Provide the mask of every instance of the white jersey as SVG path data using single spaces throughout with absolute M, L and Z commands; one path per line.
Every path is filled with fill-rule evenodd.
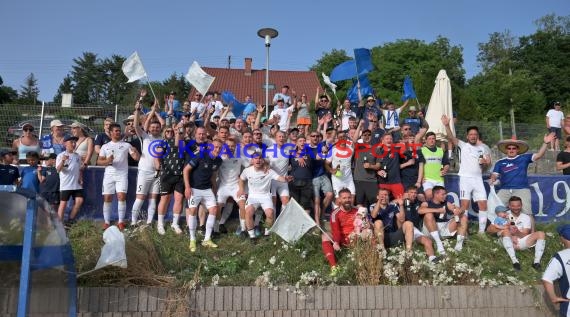
M 522 213 L 517 217 L 516 217 L 513 215 L 508 215 L 514 217 L 514 221 L 517 228 L 521 231 L 524 229 L 531 229 L 532 223 L 530 216 L 526 214 Z
M 339 177 L 335 175 L 331 175 L 341 180 L 352 180 L 352 159 L 353 147 L 350 141 L 349 143 L 345 143 L 348 149 L 339 148 L 335 144 L 332 149 L 332 156 L 327 157 L 326 161 L 331 163 L 333 169 L 337 168 L 340 164 L 340 170 L 343 176 Z
M 280 177 L 276 172 L 270 169 L 266 172 L 262 171 L 256 171 L 254 166 L 251 166 L 245 169 L 244 169 L 240 176 L 243 181 L 247 181 L 247 183 L 249 190 L 248 197 L 259 198 L 271 198 L 271 180 L 276 180 Z
M 570 270 L 570 249 L 565 249 L 555 254 L 560 257 L 559 261 L 555 256 L 551 259 L 543 274 L 542 279 L 543 280 L 554 284 L 555 281 L 560 279 L 560 285 L 570 285 L 570 274 L 568 273 Z M 565 298 L 569 298 L 570 294 L 570 289 L 565 290 L 561 288 L 561 296 Z M 570 311 L 565 314 L 565 316 L 570 316 Z
M 155 150 L 150 148 L 153 141 L 163 139 L 159 136 L 155 137 L 143 131 L 143 134 L 139 137 L 141 137 L 143 141 L 142 145 L 141 154 L 138 165 L 138 169 L 144 171 L 155 172 L 154 162 L 154 158 L 148 150 Z
M 223 155 L 222 158 L 222 164 L 219 169 L 218 174 L 219 183 L 219 187 L 226 186 L 235 186 L 237 192 L 238 180 L 240 176 L 242 167 L 249 167 L 249 160 L 239 157 L 230 158 L 229 156 Z
M 105 175 L 124 175 L 128 174 L 128 158 L 129 154 L 132 150 L 132 147 L 129 143 L 122 141 L 117 142 L 111 141 L 102 146 L 99 155 L 103 157 L 108 157 L 113 154 L 114 158 L 113 163 L 105 168 Z
M 196 112 L 196 119 L 204 119 L 201 117 L 199 117 L 204 110 L 206 106 L 202 103 L 200 102 L 192 101 L 190 106 L 191 112 Z
M 278 124 L 280 128 L 281 131 L 287 131 L 289 119 L 289 114 L 292 109 L 288 108 L 282 108 L 276 107 L 270 114 L 270 118 L 272 118 L 276 115 L 280 115 L 280 120 Z
M 81 157 L 76 153 L 61 152 L 63 153 L 58 154 L 56 158 L 56 166 L 59 166 L 63 159 L 65 154 L 69 156 L 68 162 L 69 166 L 64 166 L 59 173 L 60 185 L 59 191 L 71 190 L 75 190 L 82 189 L 82 185 L 79 184 L 80 173 L 81 165 Z
M 223 108 L 224 108 L 223 103 L 220 101 L 217 100 L 210 102 L 210 107 L 214 107 L 214 111 L 212 115 L 212 119 L 215 116 L 221 116 Z
M 278 175 L 285 176 L 287 175 L 289 167 L 289 156 L 288 158 L 289 153 L 292 149 L 291 147 L 287 147 L 283 150 L 276 145 L 268 148 L 277 150 L 275 152 L 271 151 L 266 151 L 266 158 L 269 160 L 271 169 L 273 169 Z
M 484 146 L 480 145 L 472 145 L 463 141 L 459 140 L 458 145 L 461 151 L 460 162 L 460 168 L 458 174 L 459 176 L 481 178 L 482 176 L 482 171 L 481 167 L 479 163 L 479 159 L 481 155 L 486 156 L 490 156 L 490 153 L 486 150 Z

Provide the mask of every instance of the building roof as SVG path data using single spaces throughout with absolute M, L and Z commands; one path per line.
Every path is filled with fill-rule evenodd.
M 243 101 L 247 95 L 251 96 L 254 103 L 259 104 L 265 104 L 265 79 L 266 73 L 265 69 L 251 69 L 250 75 L 246 75 L 247 69 L 232 69 L 222 68 L 202 67 L 206 73 L 216 78 L 209 90 L 221 92 L 226 90 L 232 92 L 239 101 Z M 274 94 L 280 92 L 282 86 L 286 85 L 290 86 L 289 95 L 293 96 L 291 92 L 295 91 L 299 99 L 303 93 L 307 95 L 309 101 L 313 100 L 317 90 L 324 91 L 314 71 L 296 71 L 274 70 L 269 69 L 269 101 L 271 105 Z M 195 92 L 194 88 L 191 89 L 191 95 Z

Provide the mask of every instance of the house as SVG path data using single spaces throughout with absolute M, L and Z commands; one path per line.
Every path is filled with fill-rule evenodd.
M 221 92 L 226 90 L 232 92 L 239 101 L 243 101 L 247 95 L 251 96 L 254 103 L 259 104 L 265 104 L 265 87 L 266 73 L 265 69 L 252 69 L 252 58 L 245 58 L 244 69 L 213 68 L 211 67 L 202 67 L 206 73 L 216 78 L 209 90 Z M 317 74 L 313 71 L 295 71 L 275 70 L 269 69 L 269 103 L 272 104 L 272 100 L 275 93 L 280 92 L 282 86 L 287 85 L 290 87 L 290 94 L 293 98 L 291 91 L 295 91 L 299 99 L 302 94 L 306 94 L 309 101 L 313 101 L 317 90 L 324 91 L 318 79 Z M 194 94 L 195 90 L 192 88 L 190 95 Z

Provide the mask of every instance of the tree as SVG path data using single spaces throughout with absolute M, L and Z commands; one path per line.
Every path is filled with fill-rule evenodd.
M 73 59 L 74 64 L 72 67 L 71 76 L 74 88 L 73 90 L 74 102 L 78 104 L 97 104 L 104 101 L 104 73 L 100 67 L 100 62 L 96 54 L 89 52 L 84 52 L 82 57 Z
M 340 50 L 334 49 L 328 53 L 323 53 L 322 57 L 310 68 L 311 71 L 315 71 L 320 82 L 322 86 L 328 89 L 324 82 L 321 74 L 324 73 L 328 76 L 330 76 L 331 71 L 338 65 L 342 63 L 351 59 L 347 54 L 345 50 Z M 337 82 L 337 95 L 341 98 L 347 95 L 347 91 L 351 85 L 350 81 L 344 81 L 340 82 Z M 311 99 L 316 92 L 305 92 Z
M 20 94 L 19 98 L 19 102 L 25 104 L 29 104 L 33 105 L 37 104 L 37 100 L 39 95 L 39 89 L 37 86 L 37 80 L 32 72 L 25 80 L 25 85 L 21 86 Z
M 8 86 L 4 86 L 2 77 L 0 75 L 0 104 L 5 104 L 13 102 L 17 99 L 18 95 L 17 91 L 12 88 Z
M 513 53 L 517 40 L 511 34 L 509 30 L 507 30 L 501 33 L 495 32 L 491 34 L 488 42 L 478 44 L 479 49 L 479 53 L 477 57 L 477 60 L 480 64 L 484 72 L 489 71 L 491 68 L 504 66 L 503 70 L 506 71 L 513 66 L 512 63 Z
M 73 81 L 69 74 L 68 74 L 60 85 L 56 94 L 56 96 L 54 96 L 54 102 L 57 103 L 61 103 L 62 99 L 62 94 L 67 93 L 73 93 L 74 89 L 74 86 Z

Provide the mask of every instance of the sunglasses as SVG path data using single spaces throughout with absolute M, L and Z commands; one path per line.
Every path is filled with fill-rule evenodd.
M 165 130 L 165 133 L 173 133 L 173 130 Z
M 320 102 L 327 102 L 329 101 L 325 99 L 321 99 Z
M 34 131 L 34 128 L 24 128 L 23 131 L 25 131 L 29 132 Z
M 507 150 L 518 150 L 518 147 L 507 147 Z
M 318 137 L 318 135 L 310 135 L 310 137 Z

